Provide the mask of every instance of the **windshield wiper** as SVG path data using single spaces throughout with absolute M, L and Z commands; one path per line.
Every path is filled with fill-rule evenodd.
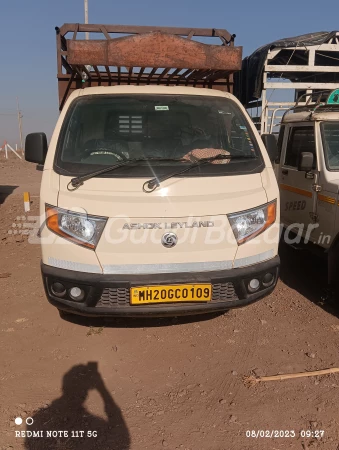
M 160 183 L 166 180 L 186 172 L 192 169 L 212 162 L 216 160 L 222 160 L 226 159 L 230 160 L 241 159 L 255 159 L 255 156 L 243 155 L 239 155 L 235 156 L 229 155 L 219 154 L 212 157 L 200 159 L 189 166 L 179 171 L 174 172 L 170 174 L 157 178 L 153 178 L 147 181 L 143 185 L 143 190 L 145 193 L 149 193 L 153 192 L 156 188 L 160 186 Z
M 165 158 L 151 157 L 149 158 L 139 158 L 129 159 L 121 162 L 114 165 L 103 168 L 96 171 L 93 171 L 78 177 L 72 178 L 70 182 L 68 183 L 67 188 L 70 191 L 74 191 L 84 184 L 84 182 L 92 178 L 102 174 L 107 173 L 114 170 L 127 165 L 131 163 L 135 163 L 149 161 L 171 161 L 169 162 L 176 161 L 188 161 L 181 158 L 175 159 L 177 158 Z

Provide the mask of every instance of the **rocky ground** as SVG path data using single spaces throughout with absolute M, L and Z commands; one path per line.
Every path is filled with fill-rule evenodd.
M 243 377 L 311 371 L 339 366 L 339 308 L 323 299 L 323 289 L 326 284 L 325 266 L 307 254 L 287 248 L 281 248 L 282 267 L 281 278 L 275 291 L 267 298 L 253 305 L 221 315 L 180 319 L 115 320 L 110 322 L 86 319 L 63 320 L 45 298 L 39 270 L 40 250 L 37 240 L 29 237 L 25 230 L 34 228 L 34 217 L 38 212 L 40 173 L 33 165 L 13 159 L 0 161 L 0 369 L 1 392 L 0 413 L 0 449 L 43 449 L 158 450 L 163 448 L 189 450 L 222 450 L 339 449 L 339 374 L 261 383 L 251 387 L 244 383 Z M 24 214 L 22 194 L 25 190 L 31 192 L 32 212 Z M 29 432 L 42 433 L 44 437 L 15 437 Z M 268 437 L 246 437 L 262 430 Z M 28 417 L 33 418 L 32 426 L 25 423 Z M 24 419 L 22 424 L 14 423 L 17 417 Z M 53 430 L 54 436 L 46 436 Z

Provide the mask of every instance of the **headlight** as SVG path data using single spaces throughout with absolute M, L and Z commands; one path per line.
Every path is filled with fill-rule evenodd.
M 238 246 L 260 234 L 275 222 L 276 218 L 276 200 L 260 207 L 237 213 L 227 215 L 238 244 Z
M 91 249 L 95 249 L 107 221 L 107 218 L 77 213 L 48 205 L 46 205 L 46 224 L 49 229 L 58 235 L 63 237 L 79 245 L 87 247 Z

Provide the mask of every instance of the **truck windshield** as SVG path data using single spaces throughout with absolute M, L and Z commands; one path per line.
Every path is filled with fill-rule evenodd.
M 56 167 L 74 175 L 79 175 L 125 161 L 139 159 L 138 163 L 133 163 L 113 172 L 108 172 L 102 176 L 133 176 L 133 169 L 136 176 L 153 176 L 152 172 L 156 167 L 168 168 L 179 167 L 197 160 L 212 157 L 220 154 L 242 158 L 215 159 L 207 166 L 201 167 L 200 171 L 222 173 L 221 166 L 242 165 L 251 164 L 250 160 L 261 160 L 259 150 L 247 120 L 234 101 L 227 98 L 207 96 L 168 95 L 93 95 L 81 97 L 73 102 L 66 116 L 60 135 L 55 163 Z
M 323 146 L 325 154 L 326 162 L 327 166 L 329 170 L 339 170 L 339 120 L 334 122 L 324 122 L 321 124 L 322 132 Z

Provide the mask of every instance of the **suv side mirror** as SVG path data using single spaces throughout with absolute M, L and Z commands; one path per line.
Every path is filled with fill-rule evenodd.
M 273 162 L 277 159 L 278 155 L 278 149 L 276 137 L 272 134 L 262 134 L 261 137 L 268 153 L 270 160 Z
M 47 142 L 47 138 L 45 133 L 31 133 L 26 136 L 25 145 L 25 161 L 31 162 L 43 165 L 45 161 L 48 147 Z
M 301 171 L 309 172 L 313 169 L 314 161 L 314 154 L 311 152 L 301 152 L 298 162 L 298 170 Z

